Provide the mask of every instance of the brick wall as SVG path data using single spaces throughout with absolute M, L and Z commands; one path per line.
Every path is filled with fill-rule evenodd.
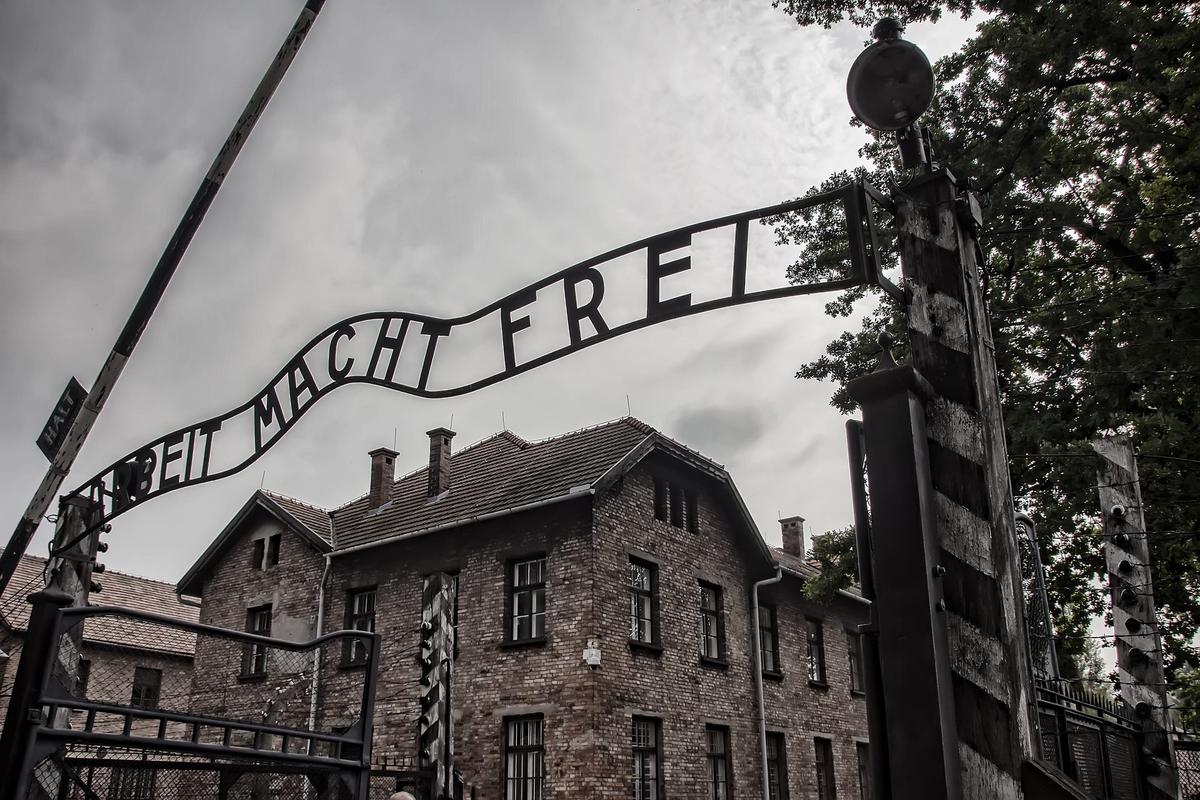
M 761 591 L 762 602 L 776 605 L 781 678 L 764 678 L 768 730 L 784 734 L 790 799 L 799 800 L 816 799 L 814 737 L 831 739 L 838 798 L 859 798 L 856 742 L 867 742 L 867 729 L 865 695 L 851 692 L 848 631 L 866 620 L 866 605 L 845 598 L 837 597 L 828 605 L 818 605 L 803 599 L 801 580 L 787 574 L 780 584 L 766 587 Z M 809 617 L 822 621 L 825 658 L 826 686 L 819 686 L 809 683 L 807 668 L 808 647 L 806 621 Z
M 247 629 L 248 610 L 271 604 L 271 637 L 304 642 L 314 637 L 318 590 L 325 558 L 304 539 L 261 510 L 249 519 L 242 533 L 231 544 L 204 581 L 201 623 L 243 631 Z M 246 647 L 235 641 L 203 637 L 198 640 L 192 702 L 195 713 L 263 722 L 268 714 L 272 723 L 304 726 L 308 704 L 295 694 L 307 691 L 308 680 L 296 679 L 304 685 L 291 686 L 284 673 L 295 677 L 301 670 L 310 668 L 311 658 L 279 651 L 268 654 L 267 674 L 270 680 L 243 677 Z M 262 570 L 252 566 L 253 541 L 281 533 L 279 564 Z M 280 718 L 279 709 L 287 707 L 287 718 Z
M 333 558 L 326 598 L 325 632 L 344 627 L 349 592 L 374 586 L 382 650 L 374 722 L 375 763 L 411 763 L 415 748 L 419 668 L 416 662 L 423 576 L 439 571 L 459 573 L 458 655 L 454 684 L 455 748 L 458 763 L 481 800 L 502 798 L 504 718 L 537 713 L 544 717 L 546 797 L 604 799 L 630 796 L 632 765 L 630 734 L 633 715 L 660 720 L 665 788 L 668 797 L 706 797 L 705 725 L 728 727 L 734 792 L 738 798 L 759 797 L 761 784 L 750 603 L 751 583 L 774 572 L 745 535 L 726 491 L 711 479 L 652 458 L 602 494 Z M 825 609 L 801 601 L 799 582 L 790 578 L 772 591 L 778 605 L 783 679 L 767 684 L 770 729 L 785 733 L 792 799 L 813 797 L 813 736 L 832 738 L 839 797 L 857 797 L 856 738 L 866 739 L 864 701 L 850 696 L 844 625 L 862 616 L 858 606 L 842 599 Z M 311 635 L 323 557 L 285 531 L 279 568 L 262 572 L 249 569 L 251 541 L 280 529 L 265 517 L 251 521 L 205 583 L 203 622 L 243 629 L 248 608 L 266 603 L 303 639 Z M 506 575 L 512 559 L 546 555 L 546 637 L 542 644 L 506 645 Z M 627 577 L 631 556 L 657 565 L 659 650 L 630 647 Z M 358 710 L 363 668 L 343 664 L 339 654 L 325 659 L 320 680 L 320 728 L 349 724 Z M 262 702 L 238 676 L 238 654 L 208 653 L 203 646 L 197 652 L 197 692 L 214 705 L 247 706 Z M 655 519 L 653 472 L 696 490 L 697 532 Z M 699 582 L 721 587 L 724 642 L 723 664 L 701 663 Z M 828 689 L 811 689 L 804 671 L 804 614 L 825 619 Z M 581 656 L 590 639 L 599 643 L 603 666 L 591 670 Z

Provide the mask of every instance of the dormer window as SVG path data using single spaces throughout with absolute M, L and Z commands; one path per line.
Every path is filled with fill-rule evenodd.
M 278 565 L 280 557 L 281 534 L 277 533 L 265 538 L 255 539 L 252 544 L 252 550 L 250 562 L 251 570 L 262 570 Z

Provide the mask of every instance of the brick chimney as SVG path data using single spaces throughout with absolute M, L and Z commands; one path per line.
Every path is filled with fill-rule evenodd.
M 398 455 L 396 451 L 386 448 L 379 448 L 369 452 L 371 459 L 371 469 L 368 508 L 375 509 L 391 500 L 392 490 L 395 479 L 395 460 Z
M 455 436 L 455 432 L 443 427 L 439 427 L 426 432 L 430 440 L 430 456 L 428 474 L 428 497 L 435 497 L 450 489 L 451 440 Z
M 804 518 L 797 516 L 792 516 L 779 521 L 781 526 L 783 549 L 786 553 L 803 558 L 806 552 L 803 528 Z

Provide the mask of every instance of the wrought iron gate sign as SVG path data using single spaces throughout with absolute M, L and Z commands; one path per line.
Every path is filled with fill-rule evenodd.
M 315 336 L 251 399 L 224 414 L 166 434 L 112 464 L 73 493 L 86 495 L 100 505 L 100 524 L 145 501 L 175 489 L 232 475 L 247 467 L 274 444 L 320 399 L 343 384 L 368 383 L 423 397 L 449 397 L 474 391 L 616 336 L 657 323 L 710 310 L 769 299 L 836 290 L 877 281 L 872 216 L 868 195 L 878 196 L 869 186 L 856 182 L 839 190 L 704 222 L 635 242 L 566 268 L 463 317 L 444 319 L 404 312 L 367 313 L 342 320 Z M 756 290 L 747 290 L 749 223 L 827 204 L 841 204 L 845 213 L 847 242 L 840 274 L 818 282 Z M 711 298 L 699 300 L 662 282 L 692 269 L 693 245 L 723 251 L 724 289 Z M 645 293 L 644 305 L 606 304 L 605 269 L 610 279 L 630 277 L 630 261 Z M 438 368 L 451 360 L 468 365 L 467 370 Z

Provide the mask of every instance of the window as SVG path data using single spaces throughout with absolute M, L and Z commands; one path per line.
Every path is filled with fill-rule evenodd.
M 759 624 L 762 670 L 764 674 L 775 675 L 781 674 L 778 646 L 777 611 L 776 607 L 772 605 L 759 605 Z
M 653 481 L 655 494 L 654 501 L 655 519 L 662 521 L 669 521 L 669 497 L 670 491 L 669 486 L 666 481 L 656 476 Z
M 267 670 L 267 658 L 268 648 L 266 644 L 256 642 L 248 645 L 244 655 L 243 676 L 258 676 L 265 675 Z M 249 609 L 247 613 L 247 632 L 269 638 L 271 631 L 272 606 L 270 604 Z
M 346 629 L 373 632 L 375 628 L 376 589 L 370 588 L 353 590 L 348 593 L 346 608 Z M 344 661 L 348 664 L 359 664 L 366 663 L 369 653 L 369 647 L 366 641 L 358 639 L 348 639 L 345 644 Z
M 76 697 L 82 699 L 87 697 L 88 687 L 90 676 L 90 669 L 91 663 L 89 659 L 80 658 L 78 664 L 76 680 Z
M 720 660 L 724 658 L 725 652 L 722 599 L 722 592 L 720 586 L 701 582 L 699 596 L 700 614 L 701 656 L 708 659 Z
M 661 754 L 660 727 L 658 720 L 641 717 L 632 717 L 631 743 L 633 759 L 633 800 L 659 800 L 662 796 L 660 761 Z
M 628 569 L 627 582 L 630 604 L 630 640 L 635 643 L 657 645 L 656 604 L 657 582 L 656 567 L 652 564 L 631 558 Z
M 655 518 L 694 533 L 698 531 L 698 506 L 696 492 L 656 475 L 653 479 L 654 487 L 654 508 Z
M 871 773 L 869 749 L 869 745 L 864 742 L 856 742 L 856 749 L 858 776 L 860 795 L 860 800 L 871 800 L 872 796 L 871 783 Z
M 823 626 L 820 620 L 812 618 L 806 618 L 807 640 L 807 669 L 809 682 L 820 685 L 826 685 L 825 658 L 823 640 Z
M 729 800 L 733 796 L 732 791 L 728 736 L 728 729 L 711 725 L 706 727 L 706 750 L 708 793 L 709 800 Z
M 836 800 L 836 789 L 834 779 L 832 745 L 831 740 L 823 738 L 814 738 L 815 754 L 814 766 L 815 772 L 817 795 L 817 800 Z
M 850 691 L 854 693 L 865 693 L 865 683 L 863 670 L 862 641 L 861 635 L 855 630 L 846 630 L 849 665 L 850 683 Z
M 505 719 L 505 800 L 542 800 L 544 793 L 544 768 L 543 718 L 537 716 Z
M 514 642 L 531 641 L 539 641 L 544 638 L 545 622 L 545 557 L 540 557 L 524 561 L 514 562 L 511 568 L 511 591 L 509 640 Z
M 676 484 L 670 484 L 670 521 L 673 526 L 681 528 L 684 527 L 684 516 L 685 512 L 684 493 L 681 488 Z
M 108 800 L 151 800 L 155 795 L 156 769 L 132 767 L 113 767 L 109 781 Z
M 162 675 L 161 670 L 152 668 L 136 667 L 134 672 L 130 706 L 151 709 L 158 708 Z
M 788 800 L 789 796 L 784 735 L 780 733 L 767 733 L 767 765 L 769 800 Z
M 269 567 L 275 566 L 279 563 L 281 539 L 281 534 L 277 533 L 270 536 L 267 542 L 266 558 L 264 566 Z
M 252 541 L 252 550 L 250 562 L 251 569 L 256 570 L 261 570 L 263 566 L 265 547 L 265 540 L 260 538 Z

